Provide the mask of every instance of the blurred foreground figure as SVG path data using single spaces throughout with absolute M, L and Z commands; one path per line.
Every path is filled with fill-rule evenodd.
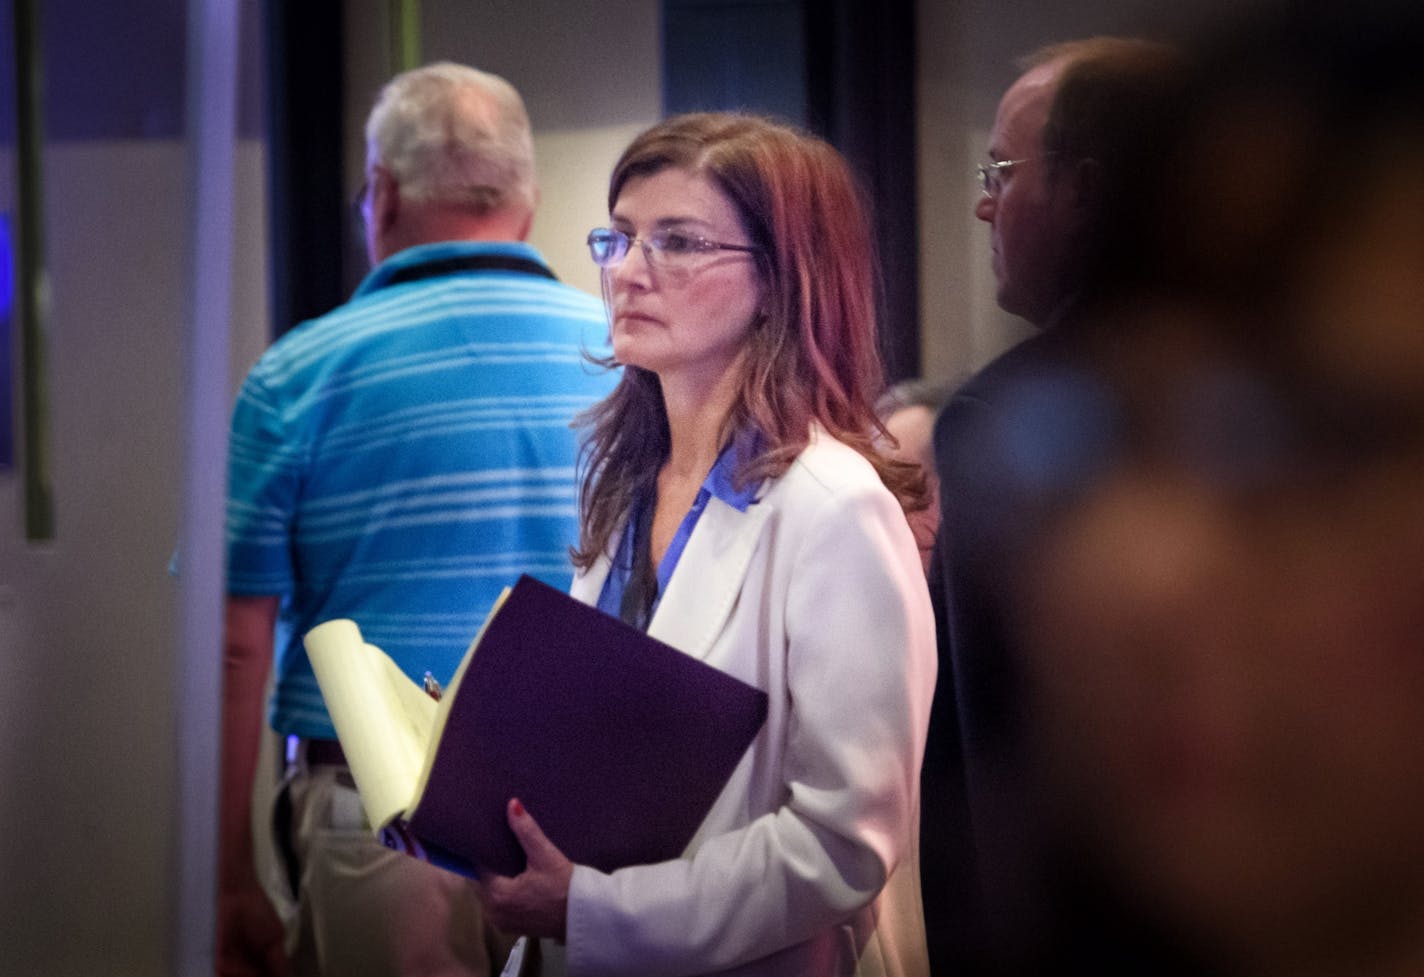
M 1203 972 L 1245 977 L 1424 974 L 1424 215 L 1424 33 L 1418 13 L 1382 16 L 1356 5 L 1346 14 L 1235 25 L 1226 43 L 1204 47 L 1162 178 L 1140 208 L 1160 233 L 1103 317 L 1126 325 L 1071 415 L 1096 433 L 1112 464 L 1054 518 L 1020 565 L 1013 592 L 1041 787 L 1086 878 L 1115 893 L 1161 933 L 1164 958 Z

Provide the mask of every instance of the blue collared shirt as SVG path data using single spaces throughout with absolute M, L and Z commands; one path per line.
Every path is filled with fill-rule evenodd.
M 546 277 L 536 249 L 507 242 L 440 242 L 393 254 L 372 271 L 349 303 L 289 331 L 268 350 L 246 378 L 231 417 L 226 533 L 228 593 L 282 597 L 271 721 L 278 732 L 317 739 L 336 735 L 301 640 L 320 621 L 344 617 L 358 621 L 364 639 L 381 648 L 416 681 L 426 669 L 447 682 L 504 584 L 524 572 L 562 588 L 573 578 L 567 547 L 577 539 L 577 438 L 567 424 L 614 389 L 616 374 L 590 370 L 580 348 L 606 352 L 607 316 L 600 300 Z
M 657 591 L 648 613 L 648 619 L 636 623 L 645 630 L 662 596 L 666 591 L 681 555 L 707 504 L 713 496 L 742 513 L 756 501 L 757 484 L 750 483 L 739 490 L 735 487 L 733 476 L 745 455 L 736 448 L 738 440 L 734 439 L 719 455 L 703 482 L 690 509 L 684 516 L 672 540 L 657 567 Z M 653 499 L 645 497 L 635 503 L 625 526 L 597 604 L 599 609 L 615 617 L 620 617 L 624 594 L 631 579 L 637 546 L 651 544 L 638 538 L 638 527 L 643 524 L 643 507 L 653 503 Z

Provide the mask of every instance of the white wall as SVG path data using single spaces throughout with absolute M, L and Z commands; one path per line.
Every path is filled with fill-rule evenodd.
M 45 154 L 45 229 L 52 299 L 48 339 L 50 430 L 57 530 L 52 543 L 23 540 L 19 476 L 0 475 L 0 813 L 0 971 L 0 975 L 159 974 L 165 971 L 170 940 L 171 837 L 176 825 L 174 674 L 176 670 L 177 588 L 167 569 L 178 540 L 182 486 L 182 402 L 187 219 L 185 146 L 171 141 L 51 144 Z M 248 335 L 233 362 L 255 355 L 251 339 L 266 334 L 262 146 L 248 143 L 240 151 L 234 314 Z
M 636 134 L 659 118 L 661 105 L 660 0 L 603 0 L 597 3 L 570 3 L 565 0 L 523 0 L 517 3 L 426 2 L 421 5 L 423 54 L 425 61 L 454 60 L 499 74 L 521 91 L 535 132 L 536 163 L 541 195 L 531 238 L 560 278 L 597 296 L 600 283 L 584 243 L 588 229 L 606 223 L 607 179 L 619 154 Z M 347 65 L 348 183 L 359 186 L 364 150 L 360 132 L 374 95 L 391 71 L 385 5 L 365 0 L 350 0 L 346 6 L 348 45 L 353 55 Z
M 533 124 L 541 200 L 531 238 L 562 279 L 597 295 L 600 281 L 585 244 L 588 229 L 607 223 L 607 182 L 617 157 L 636 134 L 659 119 L 661 106 L 661 64 L 660 3 L 656 0 L 622 0 L 594 3 L 569 3 L 562 0 L 525 0 L 518 4 L 426 3 L 425 46 L 430 57 L 461 58 L 505 77 L 522 92 Z M 536 39 L 537 50 L 528 50 L 530 39 Z

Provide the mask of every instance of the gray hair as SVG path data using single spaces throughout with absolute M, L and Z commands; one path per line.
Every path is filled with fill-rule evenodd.
M 531 126 L 519 92 L 501 77 L 453 62 L 439 62 L 401 73 L 387 83 L 377 99 L 366 124 L 367 159 L 388 169 L 407 198 L 469 207 L 481 216 L 516 204 L 532 210 L 536 199 Z

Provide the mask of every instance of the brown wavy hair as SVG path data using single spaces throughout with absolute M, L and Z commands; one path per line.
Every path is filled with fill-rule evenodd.
M 732 201 L 751 239 L 765 286 L 763 314 L 752 327 L 737 396 L 723 427 L 723 440 L 745 435 L 756 448 L 737 470 L 736 481 L 742 485 L 782 475 L 808 443 L 813 421 L 866 458 L 907 510 L 925 505 L 924 476 L 918 467 L 881 457 L 873 439 L 884 432 L 873 406 L 885 383 L 877 346 L 877 264 L 866 201 L 844 158 L 824 140 L 770 119 L 741 113 L 689 113 L 668 118 L 635 138 L 613 168 L 608 197 L 610 213 L 628 181 L 673 168 L 704 176 Z M 612 394 L 582 416 L 578 425 L 585 429 L 580 544 L 573 552 L 574 564 L 585 570 L 605 551 L 638 494 L 655 491 L 657 473 L 668 456 L 670 436 L 659 380 L 652 372 L 628 365 Z

